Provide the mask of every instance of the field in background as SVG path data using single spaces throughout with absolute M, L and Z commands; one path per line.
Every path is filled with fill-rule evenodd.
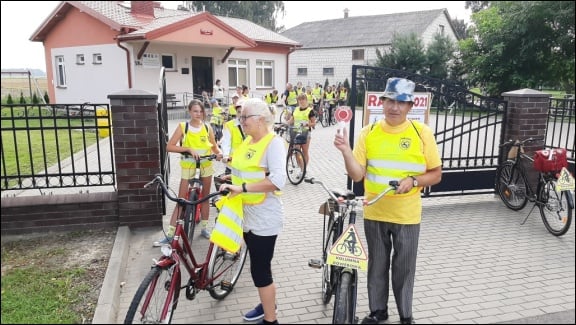
M 14 100 L 19 99 L 21 92 L 26 98 L 30 97 L 30 83 L 32 87 L 32 95 L 36 92 L 37 96 L 43 96 L 48 89 L 47 84 L 47 77 L 38 77 L 36 78 L 32 77 L 29 84 L 28 78 L 1 78 L 1 99 L 4 101 L 7 95 L 10 94 Z M 34 81 L 35 78 L 36 84 Z

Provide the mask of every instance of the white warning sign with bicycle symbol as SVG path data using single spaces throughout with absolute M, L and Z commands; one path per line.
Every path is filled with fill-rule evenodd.
M 557 182 L 557 186 L 556 186 L 558 191 L 569 190 L 574 190 L 575 188 L 575 180 L 567 169 L 564 166 L 561 171 Z
M 336 242 L 331 248 L 327 257 L 327 264 L 337 266 L 344 267 L 366 271 L 368 258 L 362 243 L 359 239 L 357 230 L 353 224 L 350 224 L 343 232 Z

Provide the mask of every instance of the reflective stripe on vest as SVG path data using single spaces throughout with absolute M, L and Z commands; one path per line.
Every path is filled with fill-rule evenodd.
M 218 215 L 213 229 L 210 236 L 210 241 L 227 251 L 235 254 L 240 248 L 242 244 L 243 236 L 242 221 L 243 223 L 243 210 L 242 199 L 240 195 L 237 195 L 232 197 L 227 196 L 218 201 L 216 204 L 220 211 Z
M 378 123 L 368 134 L 366 138 L 367 170 L 364 185 L 366 191 L 372 194 L 377 194 L 389 187 L 388 183 L 392 180 L 398 180 L 413 175 L 418 175 L 424 173 L 426 169 L 426 162 L 423 150 L 423 144 L 414 128 L 410 124 L 403 132 L 396 134 L 385 133 Z M 413 188 L 410 192 L 403 195 L 413 194 L 421 189 Z M 417 122 L 412 122 L 416 125 Z
M 259 182 L 265 178 L 266 170 L 260 166 L 261 161 L 266 151 L 268 146 L 275 135 L 275 133 L 269 133 L 256 143 L 251 144 L 252 138 L 251 136 L 247 136 L 243 143 L 235 150 L 234 157 L 230 164 L 232 185 L 240 185 L 245 182 L 247 184 Z M 254 205 L 262 203 L 266 196 L 266 192 L 251 192 L 242 194 L 244 204 Z
M 193 133 L 189 127 L 187 134 L 184 134 L 184 138 L 182 143 L 182 147 L 191 148 L 195 151 L 200 155 L 207 155 L 210 153 L 212 145 L 209 140 L 209 135 L 207 127 L 203 124 L 198 133 Z M 185 156 L 181 156 L 180 164 L 182 168 L 191 169 L 196 167 L 196 162 L 193 157 Z M 212 162 L 204 158 L 201 162 L 201 167 L 206 167 Z M 186 129 L 186 122 L 180 124 L 181 129 L 183 134 Z

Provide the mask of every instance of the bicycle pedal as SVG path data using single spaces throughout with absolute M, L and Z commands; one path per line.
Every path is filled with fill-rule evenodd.
M 308 266 L 316 269 L 320 269 L 322 268 L 324 263 L 319 259 L 310 259 L 308 263 Z
M 221 281 L 220 285 L 221 289 L 227 291 L 231 291 L 232 289 L 232 284 L 228 281 L 223 281 L 225 280 Z

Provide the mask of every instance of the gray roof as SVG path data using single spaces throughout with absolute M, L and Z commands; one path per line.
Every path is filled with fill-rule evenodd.
M 449 21 L 450 19 L 446 9 L 436 9 L 434 10 L 367 16 L 354 17 L 308 22 L 300 24 L 281 33 L 284 36 L 301 43 L 303 49 L 310 48 L 333 48 L 363 46 L 377 46 L 386 45 L 391 43 L 395 34 L 405 34 L 414 33 L 419 36 L 423 33 L 430 24 L 441 14 L 446 14 Z

